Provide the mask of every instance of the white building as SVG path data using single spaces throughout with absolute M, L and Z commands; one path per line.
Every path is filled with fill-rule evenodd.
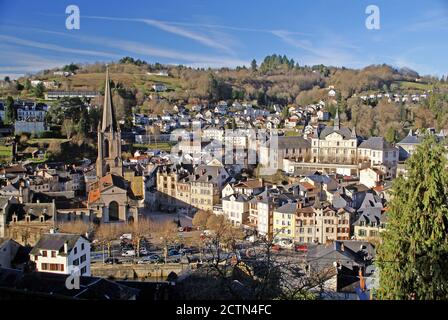
M 84 276 L 91 276 L 90 265 L 90 242 L 83 236 L 77 234 L 57 233 L 53 232 L 48 234 L 43 234 L 38 242 L 34 247 L 30 253 L 30 260 L 35 262 L 37 272 L 48 272 L 62 274 L 70 274 L 73 272 L 79 272 L 79 275 Z
M 378 186 L 383 180 L 385 175 L 381 170 L 374 168 L 367 168 L 360 170 L 360 176 L 359 183 L 364 185 L 369 188 L 373 188 Z
M 232 225 L 236 226 L 240 226 L 248 221 L 249 213 L 249 197 L 245 195 L 234 194 L 236 195 L 231 195 L 222 199 L 223 214 L 231 221 Z

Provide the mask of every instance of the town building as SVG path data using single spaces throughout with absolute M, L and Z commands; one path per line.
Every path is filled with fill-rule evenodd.
M 30 260 L 35 263 L 36 271 L 40 272 L 44 272 L 64 274 L 78 274 L 81 276 L 91 276 L 90 265 L 90 241 L 81 235 L 54 232 L 52 233 L 43 234 L 30 253 Z

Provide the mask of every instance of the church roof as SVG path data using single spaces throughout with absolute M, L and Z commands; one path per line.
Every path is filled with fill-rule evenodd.
M 101 130 L 102 132 L 111 131 L 117 131 L 117 123 L 115 117 L 112 101 L 112 97 L 109 78 L 109 71 L 107 67 L 106 72 L 106 79 L 104 93 L 103 115 L 102 117 Z

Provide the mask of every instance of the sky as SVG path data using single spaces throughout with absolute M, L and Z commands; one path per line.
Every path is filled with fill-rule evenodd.
M 259 63 L 267 55 L 275 53 L 288 55 L 301 65 L 321 64 L 351 68 L 361 68 L 369 65 L 386 63 L 396 67 L 408 67 L 424 75 L 448 75 L 448 0 L 273 0 L 141 0 L 114 1 L 54 0 L 27 1 L 23 0 L 0 0 L 0 77 L 9 76 L 13 79 L 25 74 L 62 66 L 69 63 L 87 63 L 116 61 L 125 55 L 143 59 L 151 63 L 181 64 L 194 67 L 223 67 L 248 66 L 254 57 Z M 80 10 L 80 29 L 66 29 L 66 7 L 75 4 Z M 376 5 L 379 10 L 379 29 L 368 29 L 365 24 L 371 12 L 365 13 L 368 5 Z

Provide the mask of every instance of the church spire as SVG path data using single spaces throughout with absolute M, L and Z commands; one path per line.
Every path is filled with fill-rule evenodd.
M 112 97 L 109 78 L 109 70 L 106 66 L 106 79 L 104 91 L 104 98 L 103 111 L 101 131 L 104 132 L 109 131 L 113 132 L 117 131 L 117 124 L 112 103 Z
M 334 120 L 334 130 L 336 131 L 340 130 L 340 121 L 339 117 L 338 106 L 336 109 L 336 114 Z

